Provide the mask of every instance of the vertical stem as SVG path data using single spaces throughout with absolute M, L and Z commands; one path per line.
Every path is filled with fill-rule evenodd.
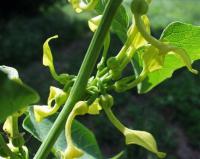
M 34 159 L 45 159 L 48 155 L 57 139 L 61 132 L 64 128 L 65 123 L 76 102 L 79 101 L 84 94 L 88 80 L 93 70 L 104 42 L 105 38 L 109 31 L 110 26 L 116 12 L 122 2 L 122 0 L 109 0 L 108 5 L 107 3 L 106 8 L 104 11 L 102 19 L 100 24 L 92 39 L 92 40 L 88 49 L 85 57 L 78 74 L 78 77 L 73 86 L 69 97 L 58 117 L 54 123 L 49 133 L 46 138 L 43 142 L 35 156 Z

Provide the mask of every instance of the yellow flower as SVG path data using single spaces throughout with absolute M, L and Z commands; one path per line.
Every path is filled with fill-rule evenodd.
M 83 11 L 87 11 L 91 10 L 95 8 L 98 2 L 98 0 L 89 0 L 87 4 L 84 0 L 68 0 L 71 4 L 74 10 L 78 13 L 82 12 Z
M 98 16 L 92 18 L 88 21 L 88 25 L 91 31 L 94 32 L 96 31 L 99 25 L 102 18 L 102 15 L 98 15 Z
M 127 34 L 130 39 L 131 43 L 132 46 L 136 49 L 140 48 L 142 46 L 146 45 L 148 43 L 138 30 L 138 29 L 135 24 L 134 20 L 133 18 L 133 23 L 129 30 Z M 148 17 L 145 15 L 143 15 L 142 18 L 142 20 L 144 24 L 146 30 L 150 35 L 150 23 Z
M 58 75 L 55 70 L 53 59 L 52 53 L 50 48 L 49 43 L 52 39 L 54 39 L 58 38 L 58 35 L 56 35 L 52 37 L 47 39 L 44 44 L 43 47 L 43 65 L 49 67 L 51 74 L 55 80 L 56 80 L 62 84 L 63 84 L 67 83 L 69 79 L 69 75 L 67 74 L 62 74 Z
M 52 115 L 57 112 L 61 105 L 63 105 L 67 99 L 68 95 L 67 93 L 66 93 L 62 90 L 58 88 L 51 86 L 50 89 L 50 93 L 48 99 L 48 104 L 47 106 L 43 106 L 35 105 L 34 108 L 34 113 L 36 121 L 39 122 L 43 120 L 44 118 L 49 116 Z M 55 102 L 53 106 L 52 105 L 53 102 Z

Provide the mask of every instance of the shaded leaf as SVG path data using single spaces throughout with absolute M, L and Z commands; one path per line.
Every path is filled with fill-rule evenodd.
M 0 122 L 4 121 L 6 118 L 8 116 L 15 112 L 28 106 L 29 105 L 34 103 L 38 101 L 39 99 L 39 95 L 31 88 L 25 84 L 24 85 L 18 77 L 18 73 L 12 69 L 11 68 L 11 72 L 8 74 L 2 71 L 2 67 L 1 66 L 0 73 L 0 117 Z
M 77 121 L 75 121 L 72 126 L 72 134 L 74 143 L 81 149 L 85 152 L 81 159 L 96 159 L 96 158 L 100 159 L 102 158 L 101 153 L 98 146 L 97 142 L 93 133 L 88 129 L 80 123 Z M 32 108 L 31 108 L 29 112 L 29 114 L 26 118 L 23 123 L 23 127 L 34 136 L 34 137 L 40 141 L 43 141 L 47 135 L 51 128 L 53 124 L 56 119 L 58 114 L 57 114 L 45 119 L 39 123 L 35 120 Z M 56 142 L 54 146 L 54 149 L 57 151 L 55 152 L 64 151 L 66 148 L 67 144 L 66 142 L 64 130 L 63 130 Z

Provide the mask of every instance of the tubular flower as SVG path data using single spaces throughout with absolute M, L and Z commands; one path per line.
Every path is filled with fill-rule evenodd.
M 135 21 L 133 17 L 132 24 L 129 29 L 127 33 L 127 40 L 124 45 L 123 47 L 117 56 L 116 55 L 117 60 L 120 60 L 124 58 L 124 56 L 131 56 L 129 55 L 131 54 L 127 55 L 128 53 L 126 52 L 131 52 L 132 54 L 131 58 L 132 57 L 134 52 L 135 52 L 135 50 L 147 44 L 148 43 L 143 36 L 142 36 L 137 27 L 135 24 Z M 142 20 L 144 24 L 145 29 L 149 34 L 150 32 L 150 23 L 148 18 L 145 14 L 143 17 L 142 15 Z M 130 50 L 132 51 L 127 51 Z
M 55 70 L 53 58 L 52 53 L 50 48 L 49 43 L 52 39 L 54 39 L 58 38 L 58 35 L 56 35 L 52 37 L 47 39 L 44 44 L 43 47 L 43 65 L 49 67 L 50 72 L 54 79 L 62 84 L 66 84 L 69 81 L 70 77 L 68 74 L 62 74 L 58 75 Z
M 85 115 L 88 111 L 88 107 L 87 102 L 83 101 L 81 101 L 77 103 L 76 104 L 70 114 L 67 120 L 65 127 L 65 134 L 67 142 L 67 147 L 64 153 L 63 151 L 61 155 L 62 157 L 62 159 L 73 159 L 81 157 L 84 153 L 82 150 L 77 147 L 76 146 L 73 141 L 71 131 L 73 121 L 77 115 Z
M 127 35 L 129 39 L 128 40 L 128 44 L 131 43 L 131 46 L 135 48 L 136 49 L 137 49 L 147 44 L 148 42 L 146 40 L 141 34 L 138 30 L 137 26 L 135 25 L 135 21 L 133 17 L 133 21 L 131 26 L 128 31 Z M 144 25 L 146 32 L 148 32 L 150 35 L 150 22 L 147 16 L 145 15 L 143 15 L 142 18 L 141 18 L 144 24 Z
M 116 80 L 120 78 L 121 76 L 121 74 L 124 69 L 131 60 L 133 56 L 137 49 L 143 46 L 148 44 L 148 43 L 138 30 L 137 25 L 136 27 L 135 23 L 133 18 L 132 24 L 129 29 L 127 33 L 127 40 L 122 48 L 116 57 L 111 57 L 107 62 L 108 67 L 113 78 L 114 79 Z M 142 21 L 143 21 L 145 25 L 145 29 L 149 34 L 150 32 L 150 25 L 148 17 L 145 15 L 143 16 L 142 17 Z
M 83 0 L 68 0 L 71 4 L 73 8 L 77 13 L 81 13 L 82 11 L 86 11 L 93 10 L 96 6 L 98 2 L 98 0 L 89 0 L 86 2 Z
M 46 106 L 34 106 L 34 113 L 36 121 L 38 122 L 42 121 L 45 117 L 52 115 L 57 112 L 61 105 L 63 105 L 67 99 L 68 95 L 67 93 L 62 90 L 58 88 L 54 87 L 51 86 L 50 89 L 50 93 L 48 99 L 48 103 L 47 101 L 48 105 Z M 52 107 L 52 103 L 55 102 L 55 103 Z
M 145 22 L 144 21 L 144 16 L 147 16 L 145 15 L 141 15 L 132 11 L 134 15 L 135 20 L 135 24 L 142 37 L 148 42 L 151 46 L 144 50 L 143 61 L 144 59 L 144 64 L 146 68 L 150 66 L 151 66 L 151 69 L 148 70 L 151 72 L 156 71 L 164 65 L 164 59 L 167 54 L 172 53 L 176 55 L 178 55 L 179 58 L 181 58 L 187 68 L 193 73 L 197 74 L 199 72 L 192 68 L 192 62 L 190 58 L 185 50 L 161 41 L 162 40 L 158 40 L 155 38 L 147 31 Z M 139 4 L 144 2 L 144 3 L 148 4 L 150 1 L 149 2 L 145 2 L 145 0 L 140 0 L 142 1 L 137 0 L 133 0 Z M 147 64 L 148 62 L 148 66 Z
M 67 120 L 65 127 L 65 134 L 67 143 L 67 147 L 65 151 L 61 153 L 62 159 L 72 159 L 81 157 L 85 153 L 75 145 L 73 141 L 71 131 L 73 120 L 74 120 L 76 116 L 80 115 L 84 115 L 88 113 L 88 114 L 95 115 L 99 114 L 102 109 L 102 108 L 99 103 L 100 101 L 100 99 L 98 97 L 92 104 L 88 106 L 88 105 L 86 101 L 80 101 L 76 103 Z
M 141 146 L 150 151 L 154 153 L 160 158 L 164 158 L 166 155 L 165 153 L 161 152 L 158 151 L 156 142 L 154 138 L 150 133 L 143 131 L 133 130 L 128 128 L 121 123 L 112 112 L 111 108 L 113 105 L 113 101 L 112 96 L 108 95 L 102 95 L 100 98 L 101 104 L 107 116 L 111 122 L 124 136 L 126 145 L 135 144 Z
M 132 41 L 132 47 L 135 48 L 134 52 L 130 52 L 129 55 L 126 53 L 127 58 L 129 56 L 134 53 L 136 49 L 142 48 L 141 57 L 143 65 L 143 69 L 141 73 L 134 79 L 132 81 L 130 80 L 132 77 L 127 78 L 120 80 L 115 83 L 114 87 L 117 92 L 121 92 L 125 91 L 134 87 L 140 83 L 146 78 L 148 74 L 152 72 L 157 71 L 163 68 L 166 55 L 169 54 L 173 54 L 181 59 L 190 72 L 197 74 L 198 72 L 199 71 L 193 69 L 192 66 L 192 62 L 190 58 L 185 50 L 171 45 L 163 42 L 160 40 L 155 39 L 150 33 L 150 27 L 148 18 L 145 14 L 148 9 L 144 6 L 149 4 L 152 1 L 138 0 L 133 0 L 133 6 L 132 11 L 134 15 L 134 19 L 135 23 L 131 26 L 128 32 L 128 40 L 127 45 L 129 46 Z M 141 6 L 140 10 L 136 10 L 137 7 L 135 8 L 136 5 Z M 118 55 L 118 59 L 119 58 L 123 56 L 123 51 L 122 53 Z M 142 9 L 144 9 L 145 10 L 144 14 Z M 127 61 L 124 60 L 126 65 Z

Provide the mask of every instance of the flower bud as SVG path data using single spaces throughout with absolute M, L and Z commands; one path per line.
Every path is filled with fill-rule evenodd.
M 142 15 L 146 14 L 148 11 L 149 6 L 147 2 L 144 0 L 133 0 L 131 4 L 131 10 L 133 14 L 137 14 Z
M 105 95 L 101 95 L 100 98 L 100 102 L 99 102 L 102 107 L 107 108 L 111 108 L 113 106 L 114 102 L 113 97 L 111 95 L 107 94 Z
M 88 104 L 84 101 L 80 101 L 77 103 L 76 104 L 74 107 L 74 110 L 77 116 L 78 115 L 85 115 L 88 111 Z

